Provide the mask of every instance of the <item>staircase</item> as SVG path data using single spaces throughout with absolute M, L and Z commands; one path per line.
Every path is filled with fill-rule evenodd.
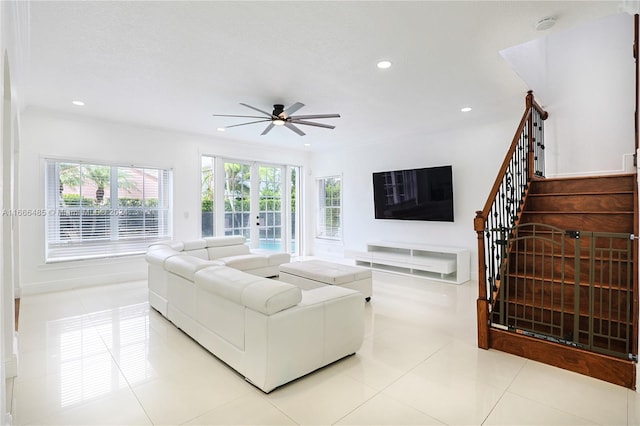
M 548 116 L 528 92 L 524 113 L 483 209 L 476 212 L 474 227 L 478 237 L 478 297 L 477 301 L 478 347 L 496 349 L 635 389 L 638 346 L 638 270 L 637 259 L 638 211 L 637 178 L 635 173 L 606 176 L 573 178 L 544 178 L 544 122 Z
M 635 322 L 633 245 L 636 174 L 563 179 L 535 179 L 531 182 L 518 224 L 510 231 L 505 249 L 501 278 L 494 289 L 491 322 L 493 326 L 550 343 L 603 355 L 593 366 L 582 359 L 582 367 L 599 370 L 596 377 L 630 387 L 635 386 L 633 361 L 637 352 Z M 554 360 L 554 365 L 573 370 L 572 362 L 562 357 Z
M 544 123 L 548 116 L 529 91 L 525 100 L 525 110 L 483 209 L 476 212 L 474 223 L 478 244 L 478 296 L 477 303 L 478 347 L 503 351 L 631 388 L 636 389 L 636 364 L 638 360 L 638 323 L 639 319 L 638 262 L 638 189 L 636 173 L 582 178 L 545 179 L 545 154 Z M 633 54 L 635 61 L 635 154 L 640 151 L 640 14 L 634 16 Z
M 527 197 L 520 223 L 542 223 L 570 230 L 622 233 L 634 233 L 634 194 L 635 174 L 622 174 L 618 175 L 555 179 L 534 179 Z

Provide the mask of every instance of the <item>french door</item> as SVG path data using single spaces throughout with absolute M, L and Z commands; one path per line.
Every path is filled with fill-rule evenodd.
M 297 180 L 299 176 L 298 167 L 207 157 L 203 157 L 203 195 L 208 192 L 213 202 L 210 214 L 206 213 L 203 205 L 203 235 L 241 235 L 245 237 L 250 247 L 269 250 L 297 253 L 297 213 L 296 192 L 298 187 Z M 206 228 L 205 219 L 210 217 L 213 222 L 211 228 Z

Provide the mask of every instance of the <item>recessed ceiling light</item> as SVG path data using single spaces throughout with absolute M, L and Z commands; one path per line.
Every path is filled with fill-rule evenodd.
M 216 131 L 223 132 L 227 129 L 220 127 L 216 129 L 218 130 Z
M 459 111 L 464 112 L 469 112 L 473 109 L 470 107 L 464 107 Z
M 391 62 L 387 60 L 384 60 L 377 63 L 377 67 L 380 69 L 386 69 L 390 68 L 392 64 Z
M 83 106 L 86 104 L 82 101 L 78 100 L 74 100 L 73 102 L 72 100 L 72 104 L 78 106 Z
M 309 143 L 305 143 L 304 145 L 305 147 L 309 147 L 312 145 Z

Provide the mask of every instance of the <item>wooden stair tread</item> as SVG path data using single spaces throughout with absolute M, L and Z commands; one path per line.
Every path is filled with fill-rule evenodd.
M 508 304 L 521 306 L 528 308 L 569 315 L 576 315 L 575 311 L 572 306 L 563 308 L 556 305 L 551 305 L 546 303 L 542 305 L 539 303 L 534 304 L 527 301 L 517 299 L 515 300 L 511 300 L 507 302 Z M 606 317 L 601 317 L 597 314 L 591 315 L 587 310 L 577 313 L 581 317 L 587 318 L 591 317 L 595 320 L 607 321 L 614 324 L 621 324 L 627 326 L 632 326 L 633 322 L 632 318 L 626 321 L 622 319 L 614 319 Z M 525 321 L 531 320 L 528 318 L 517 318 L 518 320 Z M 499 310 L 491 312 L 496 315 L 500 314 Z
M 619 211 L 615 210 L 607 211 L 564 211 L 544 210 L 546 211 L 538 210 L 523 210 L 523 213 L 544 214 L 557 214 L 561 215 L 578 214 L 596 214 L 600 215 L 605 214 L 603 215 L 610 214 L 633 214 L 633 211 Z
M 619 191 L 595 191 L 565 192 L 543 193 L 529 193 L 528 196 L 533 197 L 542 197 L 573 196 L 590 196 L 613 195 L 633 195 L 633 190 L 621 190 Z
M 544 277 L 536 276 L 529 274 L 518 272 L 506 272 L 505 275 L 515 278 L 535 280 L 545 282 L 549 284 L 561 285 L 563 283 L 557 279 L 551 279 L 548 277 Z M 616 291 L 625 291 L 632 292 L 632 289 L 620 286 L 614 285 L 610 283 L 603 284 L 603 283 L 594 282 L 593 285 L 595 288 Z M 587 288 L 591 285 L 587 282 L 579 281 L 578 284 L 581 287 Z M 576 282 L 566 282 L 565 280 L 564 286 L 574 286 Z M 504 282 L 504 279 L 501 281 Z
M 540 303 L 540 300 L 535 300 L 535 305 L 528 297 L 527 301 L 520 296 L 518 297 L 514 297 L 504 303 L 508 305 L 519 305 L 527 308 L 538 309 L 551 312 L 564 313 L 564 314 L 575 315 L 574 304 L 568 304 L 564 308 L 556 303 L 552 305 L 548 299 L 544 303 Z M 621 318 L 600 317 L 597 313 L 594 313 L 593 318 L 618 324 L 633 324 L 632 312 L 628 312 L 628 320 Z M 590 317 L 588 306 L 581 306 L 581 310 L 578 314 L 582 317 Z M 492 314 L 500 314 L 499 307 L 500 303 L 497 303 L 492 312 Z M 518 319 L 526 320 L 530 318 L 520 318 Z
M 636 176 L 636 172 L 631 172 L 627 173 L 620 173 L 600 175 L 576 176 L 550 177 L 544 177 L 534 176 L 533 181 L 539 182 L 560 181 L 583 180 L 595 179 L 610 178 L 628 178 Z

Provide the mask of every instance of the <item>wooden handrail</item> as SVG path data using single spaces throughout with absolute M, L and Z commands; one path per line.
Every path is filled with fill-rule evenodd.
M 479 287 L 477 303 L 478 347 L 489 349 L 489 326 L 490 302 L 487 289 L 487 265 L 485 261 L 485 232 L 489 215 L 499 196 L 499 192 L 515 156 L 526 128 L 526 138 L 528 138 L 526 181 L 529 182 L 535 174 L 535 156 L 534 152 L 536 141 L 534 127 L 538 125 L 534 123 L 533 110 L 537 111 L 537 116 L 544 121 L 548 118 L 548 113 L 541 108 L 535 100 L 532 91 L 528 91 L 525 102 L 525 111 L 516 131 L 509 149 L 500 168 L 484 207 L 482 211 L 477 211 L 474 220 L 474 229 L 477 233 L 478 247 L 478 277 Z M 493 275 L 490 279 L 495 280 Z
M 548 118 L 548 113 L 541 108 L 534 99 L 532 91 L 528 91 L 526 98 L 526 108 L 519 125 L 514 135 L 510 148 L 505 157 L 497 176 L 488 198 L 482 211 L 478 211 L 476 217 L 481 217 L 486 219 L 497 194 L 500 185 L 505 175 L 512 157 L 514 154 L 517 147 L 520 136 L 525 128 L 531 115 L 531 109 L 534 108 L 538 111 L 542 119 L 545 120 Z M 531 178 L 533 174 L 533 169 L 529 167 L 529 174 L 528 178 Z
M 634 14 L 634 31 L 633 54 L 635 61 L 635 116 L 634 114 L 635 122 L 635 148 L 634 157 L 637 167 L 637 158 L 636 158 L 640 143 L 639 138 L 640 104 L 639 94 L 640 90 L 640 69 L 639 60 L 640 62 L 639 53 L 639 37 L 640 39 L 639 31 L 639 14 Z

